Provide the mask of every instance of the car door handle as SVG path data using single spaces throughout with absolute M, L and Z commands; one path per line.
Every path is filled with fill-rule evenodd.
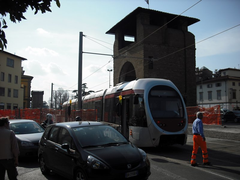
M 58 149 L 59 148 L 55 147 L 55 150 L 58 151 Z

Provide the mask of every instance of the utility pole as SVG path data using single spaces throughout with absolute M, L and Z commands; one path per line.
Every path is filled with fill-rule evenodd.
M 83 53 L 90 54 L 99 55 L 110 56 L 114 56 L 110 54 L 95 53 L 91 52 L 83 52 L 83 36 L 84 38 L 83 32 L 80 32 L 79 37 L 79 56 L 78 73 L 78 109 L 81 110 L 82 108 L 82 55 Z
M 52 110 L 53 106 L 53 83 L 51 83 L 51 103 L 50 107 Z
M 81 110 L 82 108 L 82 59 L 83 47 L 82 43 L 83 45 L 83 32 L 80 32 L 79 37 L 79 55 L 78 70 L 78 109 Z

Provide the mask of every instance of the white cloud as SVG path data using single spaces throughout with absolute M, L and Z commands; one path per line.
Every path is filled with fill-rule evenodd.
M 56 75 L 66 75 L 66 74 L 57 64 L 51 63 L 48 65 L 48 73 Z
M 26 74 L 32 76 L 40 76 L 38 75 L 42 76 L 46 74 L 47 72 L 46 70 L 39 61 L 31 60 L 33 61 L 24 61 L 23 64 L 24 69 L 25 73 Z
M 39 56 L 59 56 L 59 55 L 56 51 L 46 48 L 36 48 L 28 46 L 25 50 L 26 52 L 32 55 Z
M 46 36 L 46 35 L 49 36 L 50 36 L 50 33 L 47 31 L 41 28 L 39 28 L 36 30 L 38 34 Z

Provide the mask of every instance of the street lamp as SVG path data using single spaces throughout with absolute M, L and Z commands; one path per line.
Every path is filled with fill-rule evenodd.
M 110 84 L 110 72 L 113 70 L 111 69 L 107 69 L 107 70 L 109 73 L 109 89 L 111 85 Z

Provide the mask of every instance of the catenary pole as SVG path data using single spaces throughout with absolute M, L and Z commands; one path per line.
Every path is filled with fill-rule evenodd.
M 53 83 L 51 83 L 51 103 L 50 107 L 52 110 L 53 106 Z
M 78 70 L 78 109 L 81 110 L 82 108 L 82 61 L 83 45 L 83 32 L 80 32 L 79 37 L 79 55 Z

